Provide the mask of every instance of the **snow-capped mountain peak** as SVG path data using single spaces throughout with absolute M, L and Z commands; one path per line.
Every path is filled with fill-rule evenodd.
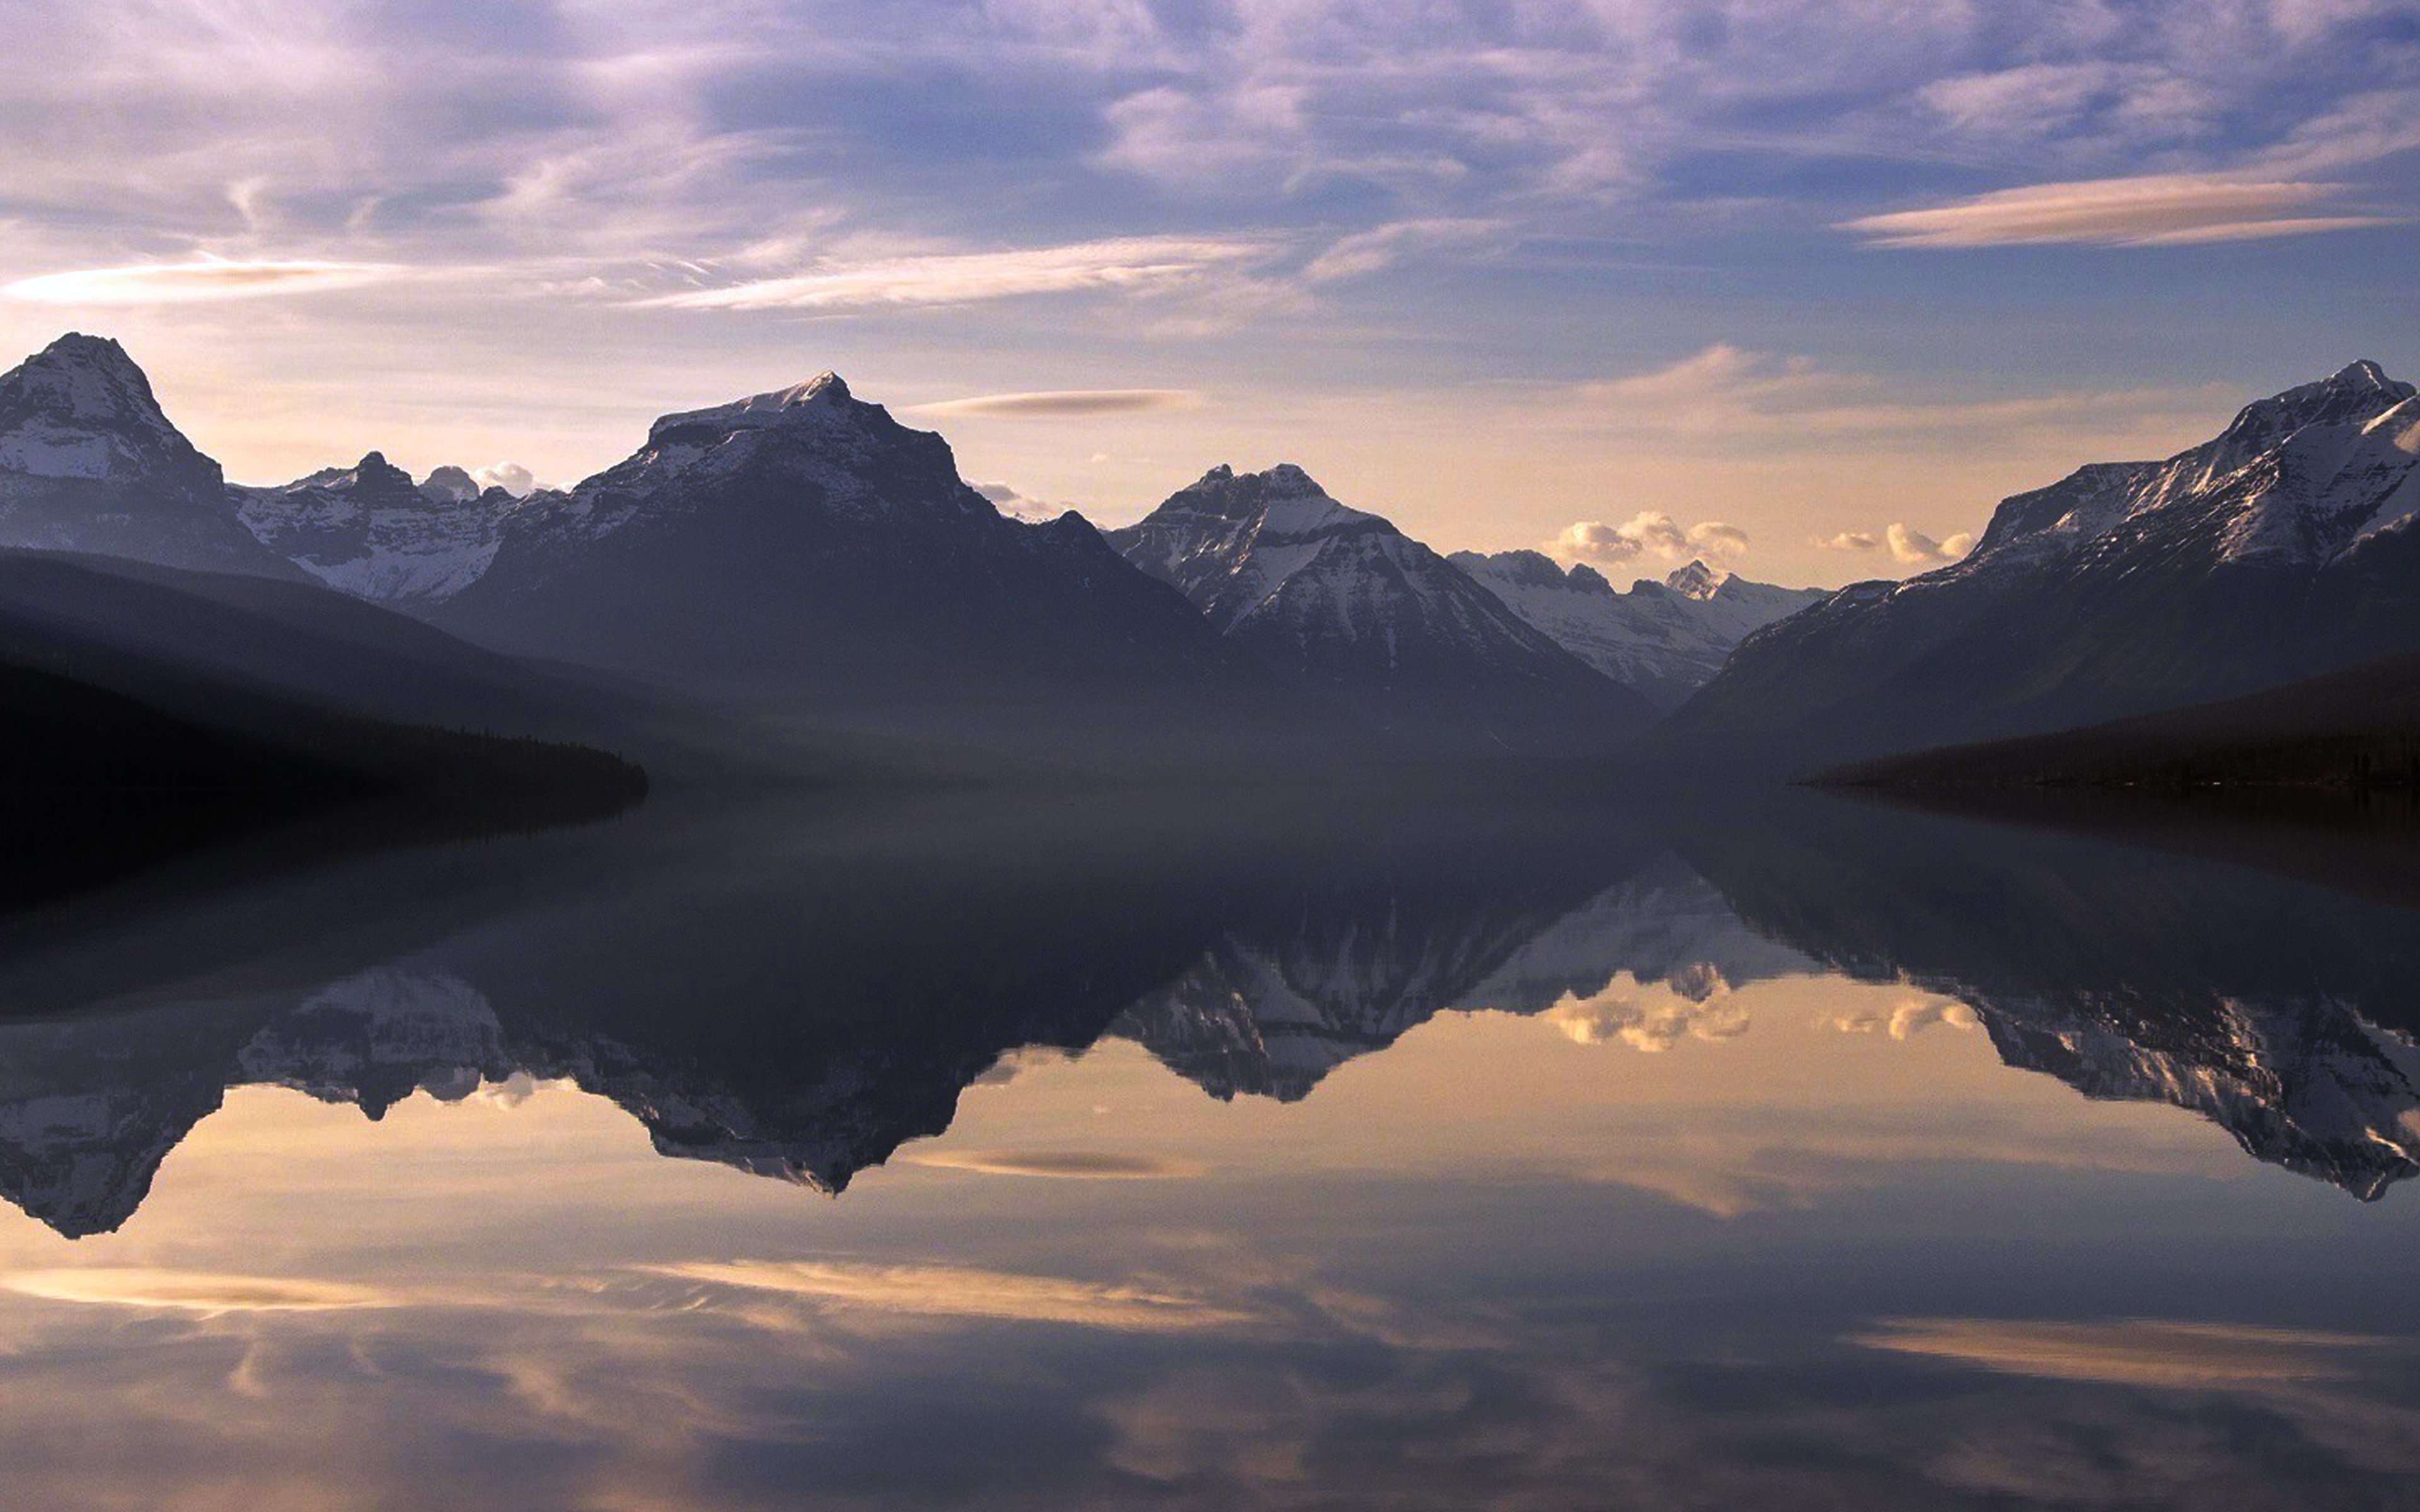
M 1567 567 L 1534 549 L 1496 553 L 1458 552 L 1450 559 L 1526 621 L 1606 675 L 1637 689 L 1661 707 L 1674 707 L 1715 673 L 1731 650 L 1750 633 L 1823 597 L 1821 591 L 1790 589 L 1748 581 L 1696 560 L 1663 579 L 1641 579 L 1627 592 L 1616 591 L 1601 573 L 1584 563 Z
M 1264 606 L 1297 575 L 1319 562 L 1331 540 L 1367 532 L 1402 538 L 1387 520 L 1339 503 L 1300 467 L 1283 462 L 1263 472 L 1241 474 L 1223 463 L 1166 501 L 1143 522 L 1113 533 L 1110 539 L 1130 561 L 1185 591 L 1223 632 Z
M 1599 675 L 1460 569 L 1381 517 L 1341 504 L 1298 466 L 1280 464 L 1263 472 L 1240 474 L 1223 464 L 1169 498 L 1140 523 L 1109 533 L 1109 540 L 1131 563 L 1182 591 L 1218 630 L 1272 664 L 1402 729 L 1434 720 L 1506 745 L 1545 734 L 1597 739 L 1651 717 L 1643 702 Z
M 1727 570 L 1711 566 L 1701 559 L 1694 559 L 1685 565 L 1671 572 L 1665 579 L 1665 586 L 1683 597 L 1697 601 L 1712 599 L 1732 575 Z
M 322 470 L 281 487 L 231 489 L 239 518 L 256 539 L 326 585 L 377 602 L 411 607 L 438 603 L 465 588 L 488 568 L 519 501 L 496 489 L 482 493 L 462 469 L 442 469 L 422 485 L 375 450 L 349 468 Z M 448 472 L 459 478 L 453 486 L 437 486 Z
M 2420 406 L 2412 387 L 2364 360 L 2243 407 L 2217 437 L 2163 460 L 2089 464 L 2051 486 L 2005 499 L 1966 559 L 1901 582 L 1852 586 L 1790 625 L 1753 639 L 1660 739 L 1675 749 L 1700 738 L 1793 752 L 1810 765 L 1930 745 L 2030 733 L 2251 692 L 2410 647 L 2420 633 Z
M 697 410 L 671 413 L 657 420 L 649 432 L 651 445 L 678 440 L 701 441 L 710 435 L 727 437 L 739 431 L 810 424 L 861 410 L 880 411 L 880 408 L 855 400 L 846 383 L 835 373 L 827 371 L 805 382 Z
M 116 341 L 71 332 L 0 376 L 0 547 L 89 553 L 205 570 L 294 579 L 295 567 L 251 536 L 235 517 L 220 465 L 197 450 L 166 417 L 144 374 Z
M 2412 386 L 2391 378 L 2377 363 L 2363 359 L 2348 364 L 2325 379 L 2295 386 L 2244 407 L 2218 438 L 2183 455 L 2195 465 L 2187 475 L 2192 486 L 2205 487 L 2235 472 L 2298 434 L 2315 427 L 2360 426 L 2415 393 Z
M 143 373 L 116 340 L 71 332 L 57 339 L 4 378 L 11 404 L 61 421 L 97 426 L 132 426 L 154 432 L 174 432 Z
M 70 332 L 0 378 L 0 470 L 39 477 L 120 481 L 148 480 L 207 489 L 217 471 L 166 419 L 144 374 L 115 340 Z
M 1186 686 L 1218 698 L 1247 675 L 1247 664 L 1179 600 L 1122 562 L 1080 517 L 1034 526 L 1009 518 L 962 478 L 944 438 L 906 424 L 830 373 L 802 384 L 660 418 L 633 455 L 561 493 L 536 496 L 516 512 L 486 574 L 434 616 L 441 626 L 499 647 L 693 682 L 705 677 L 745 696 L 794 698 L 804 688 L 872 703 L 978 682 L 996 692 L 1012 681 L 1054 718 L 1073 682 L 1155 697 Z M 932 702 L 913 717 L 939 718 L 947 704 Z

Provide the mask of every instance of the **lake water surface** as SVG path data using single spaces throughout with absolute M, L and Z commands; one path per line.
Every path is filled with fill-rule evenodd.
M 2268 839 L 2133 841 L 1793 795 L 1574 804 L 1272 805 L 1126 797 L 819 804 L 671 797 L 590 828 L 333 856 L 207 856 L 18 913 L 0 941 L 0 1504 L 45 1508 L 2399 1507 L 2420 1504 L 2420 947 L 2397 853 L 2341 878 L 2253 867 Z

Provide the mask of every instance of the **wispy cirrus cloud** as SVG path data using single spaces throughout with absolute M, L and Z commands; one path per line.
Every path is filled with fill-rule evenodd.
M 1636 435 L 1716 442 L 1724 451 L 1870 437 L 1933 442 L 1979 435 L 2057 434 L 2066 444 L 2132 445 L 2131 435 L 2149 422 L 2199 421 L 2228 404 L 2231 396 L 2212 388 L 2104 391 L 2081 388 L 2017 395 L 1966 397 L 1908 393 L 1875 374 L 1827 366 L 1807 356 L 1758 351 L 1717 341 L 1690 355 L 1645 372 L 1569 386 L 1552 410 L 1565 421 Z
M 1301 277 L 1312 285 L 1373 274 L 1425 251 L 1451 248 L 1468 249 L 1505 238 L 1512 227 L 1503 220 L 1480 218 L 1427 218 L 1394 222 L 1340 239 L 1305 264 Z
M 968 304 L 1004 299 L 1095 291 L 1138 295 L 1165 292 L 1198 281 L 1210 272 L 1263 259 L 1272 251 L 1266 242 L 1250 239 L 1137 237 L 1004 251 L 939 254 L 827 263 L 796 274 L 658 296 L 637 301 L 644 308 L 755 311 L 780 309 L 831 311 Z
M 2356 1373 L 2362 1352 L 2377 1350 L 2392 1342 L 2379 1337 L 2263 1327 L 2149 1319 L 2089 1322 L 1948 1319 L 1885 1319 L 1870 1332 L 1851 1336 L 1850 1342 L 1878 1350 L 1939 1358 L 2003 1373 L 2084 1382 L 2155 1388 L 2245 1390 L 2342 1378 Z
M 1888 248 L 1957 249 L 2022 245 L 2080 244 L 2136 248 L 2250 240 L 2403 224 L 2409 218 L 2361 212 L 2341 206 L 2349 187 L 2330 182 L 2251 178 L 2208 174 L 2166 174 L 2035 185 L 1997 191 L 1932 207 L 1866 216 L 1840 223 L 1838 228 L 1862 235 L 1870 245 Z
M 2037 138 L 2087 133 L 2101 141 L 2124 143 L 2191 138 L 2208 131 L 2222 97 L 2204 82 L 2164 63 L 2091 58 L 2056 62 L 2030 62 L 2011 68 L 1953 74 L 1934 81 L 1917 91 L 1918 99 L 1954 131 L 1975 137 Z
M 913 1165 L 987 1175 L 1065 1180 L 1146 1180 L 1181 1178 L 1201 1174 L 1204 1167 L 1198 1162 L 1165 1155 L 1097 1150 L 1057 1150 L 979 1149 L 925 1153 L 908 1157 Z
M 147 263 L 57 271 L 18 280 L 0 288 L 8 298 L 47 304 L 75 306 L 115 306 L 178 303 L 325 292 L 356 288 L 405 276 L 407 270 L 388 264 L 300 260 L 241 260 L 205 258 L 179 262 Z
M 32 1298 L 78 1304 L 209 1314 L 265 1312 L 314 1312 L 401 1306 L 403 1299 L 375 1288 L 306 1278 L 253 1276 L 161 1269 L 96 1267 L 17 1272 L 0 1277 L 0 1288 Z
M 1057 1323 L 1125 1331 L 1161 1332 L 1227 1326 L 1251 1321 L 1255 1315 L 1187 1290 L 943 1265 L 883 1265 L 838 1261 L 739 1260 L 727 1262 L 691 1262 L 647 1268 L 653 1273 L 682 1280 L 779 1294 L 825 1304 L 924 1316 Z
M 1160 412 L 1196 408 L 1204 401 L 1200 391 L 1181 389 L 1125 389 L 1110 390 L 1045 391 L 983 395 L 909 407 L 909 412 L 939 417 L 1061 418 Z

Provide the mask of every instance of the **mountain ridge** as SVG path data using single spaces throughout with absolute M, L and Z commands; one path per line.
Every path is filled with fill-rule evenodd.
M 1338 502 L 1298 466 L 1281 463 L 1261 473 L 1240 473 L 1223 463 L 1108 539 L 1129 562 L 1183 593 L 1219 632 L 1289 676 L 1363 713 L 1411 742 L 1457 727 L 1466 742 L 1489 741 L 1509 751 L 1608 750 L 1652 720 L 1654 711 L 1637 692 L 1607 678 L 1524 620 L 1462 569 L 1382 517 Z
M 1696 559 L 1660 579 L 1641 579 L 1628 591 L 1616 590 L 1598 569 L 1585 563 L 1565 567 L 1541 551 L 1514 550 L 1496 553 L 1454 552 L 1448 559 L 1468 572 L 1523 619 L 1609 677 L 1639 690 L 1665 712 L 1676 707 L 1718 671 L 1731 651 L 1750 633 L 1827 596 L 1821 589 L 1792 589 L 1752 581 Z
M 1966 559 L 1901 582 L 1856 583 L 1745 640 L 1722 671 L 1649 741 L 1649 754 L 1664 761 L 1726 759 L 1773 770 L 1800 771 L 1931 746 L 2037 733 L 2251 692 L 2420 644 L 2420 396 L 2367 361 L 2244 407 L 2220 436 L 2159 462 L 2089 464 L 2046 487 L 2009 497 Z

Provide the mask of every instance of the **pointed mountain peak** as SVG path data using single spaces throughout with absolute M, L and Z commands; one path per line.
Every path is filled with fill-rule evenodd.
M 115 340 L 70 332 L 0 376 L 0 472 L 90 483 L 139 484 L 215 504 L 225 487 L 219 465 L 198 452 L 165 416 L 143 371 Z
M 39 413 L 50 419 L 89 426 L 133 426 L 148 432 L 174 434 L 143 372 L 116 340 L 70 332 L 0 378 L 0 408 L 18 413 Z
M 1665 585 L 1683 597 L 1701 601 L 1711 598 L 1731 576 L 1728 571 L 1711 566 L 1701 559 L 1695 559 L 1667 576 Z
M 1164 501 L 1152 517 L 1211 518 L 1235 526 L 1258 521 L 1259 528 L 1289 536 L 1338 525 L 1361 525 L 1378 518 L 1339 503 L 1299 466 L 1282 462 L 1258 473 L 1238 473 L 1228 464 L 1214 467 L 1198 481 Z
M 1272 492 L 1280 492 L 1285 497 L 1326 496 L 1324 488 L 1296 464 L 1278 463 L 1263 475 Z
M 2391 378 L 2377 363 L 2364 360 L 2351 363 L 2326 378 L 2293 387 L 2245 407 L 2210 449 L 2211 464 L 2224 471 L 2238 466 L 2292 433 L 2314 424 L 2365 424 L 2380 413 L 2414 395 L 2412 385 Z
M 709 430 L 727 435 L 737 431 L 827 425 L 837 420 L 886 415 L 880 407 L 857 400 L 843 378 L 828 370 L 804 383 L 755 394 L 717 407 L 665 415 L 651 426 L 650 441 L 660 444 L 670 438 L 710 442 Z
M 43 349 L 38 357 L 64 363 L 89 366 L 113 371 L 124 376 L 141 378 L 140 370 L 116 339 L 71 332 L 59 336 Z

